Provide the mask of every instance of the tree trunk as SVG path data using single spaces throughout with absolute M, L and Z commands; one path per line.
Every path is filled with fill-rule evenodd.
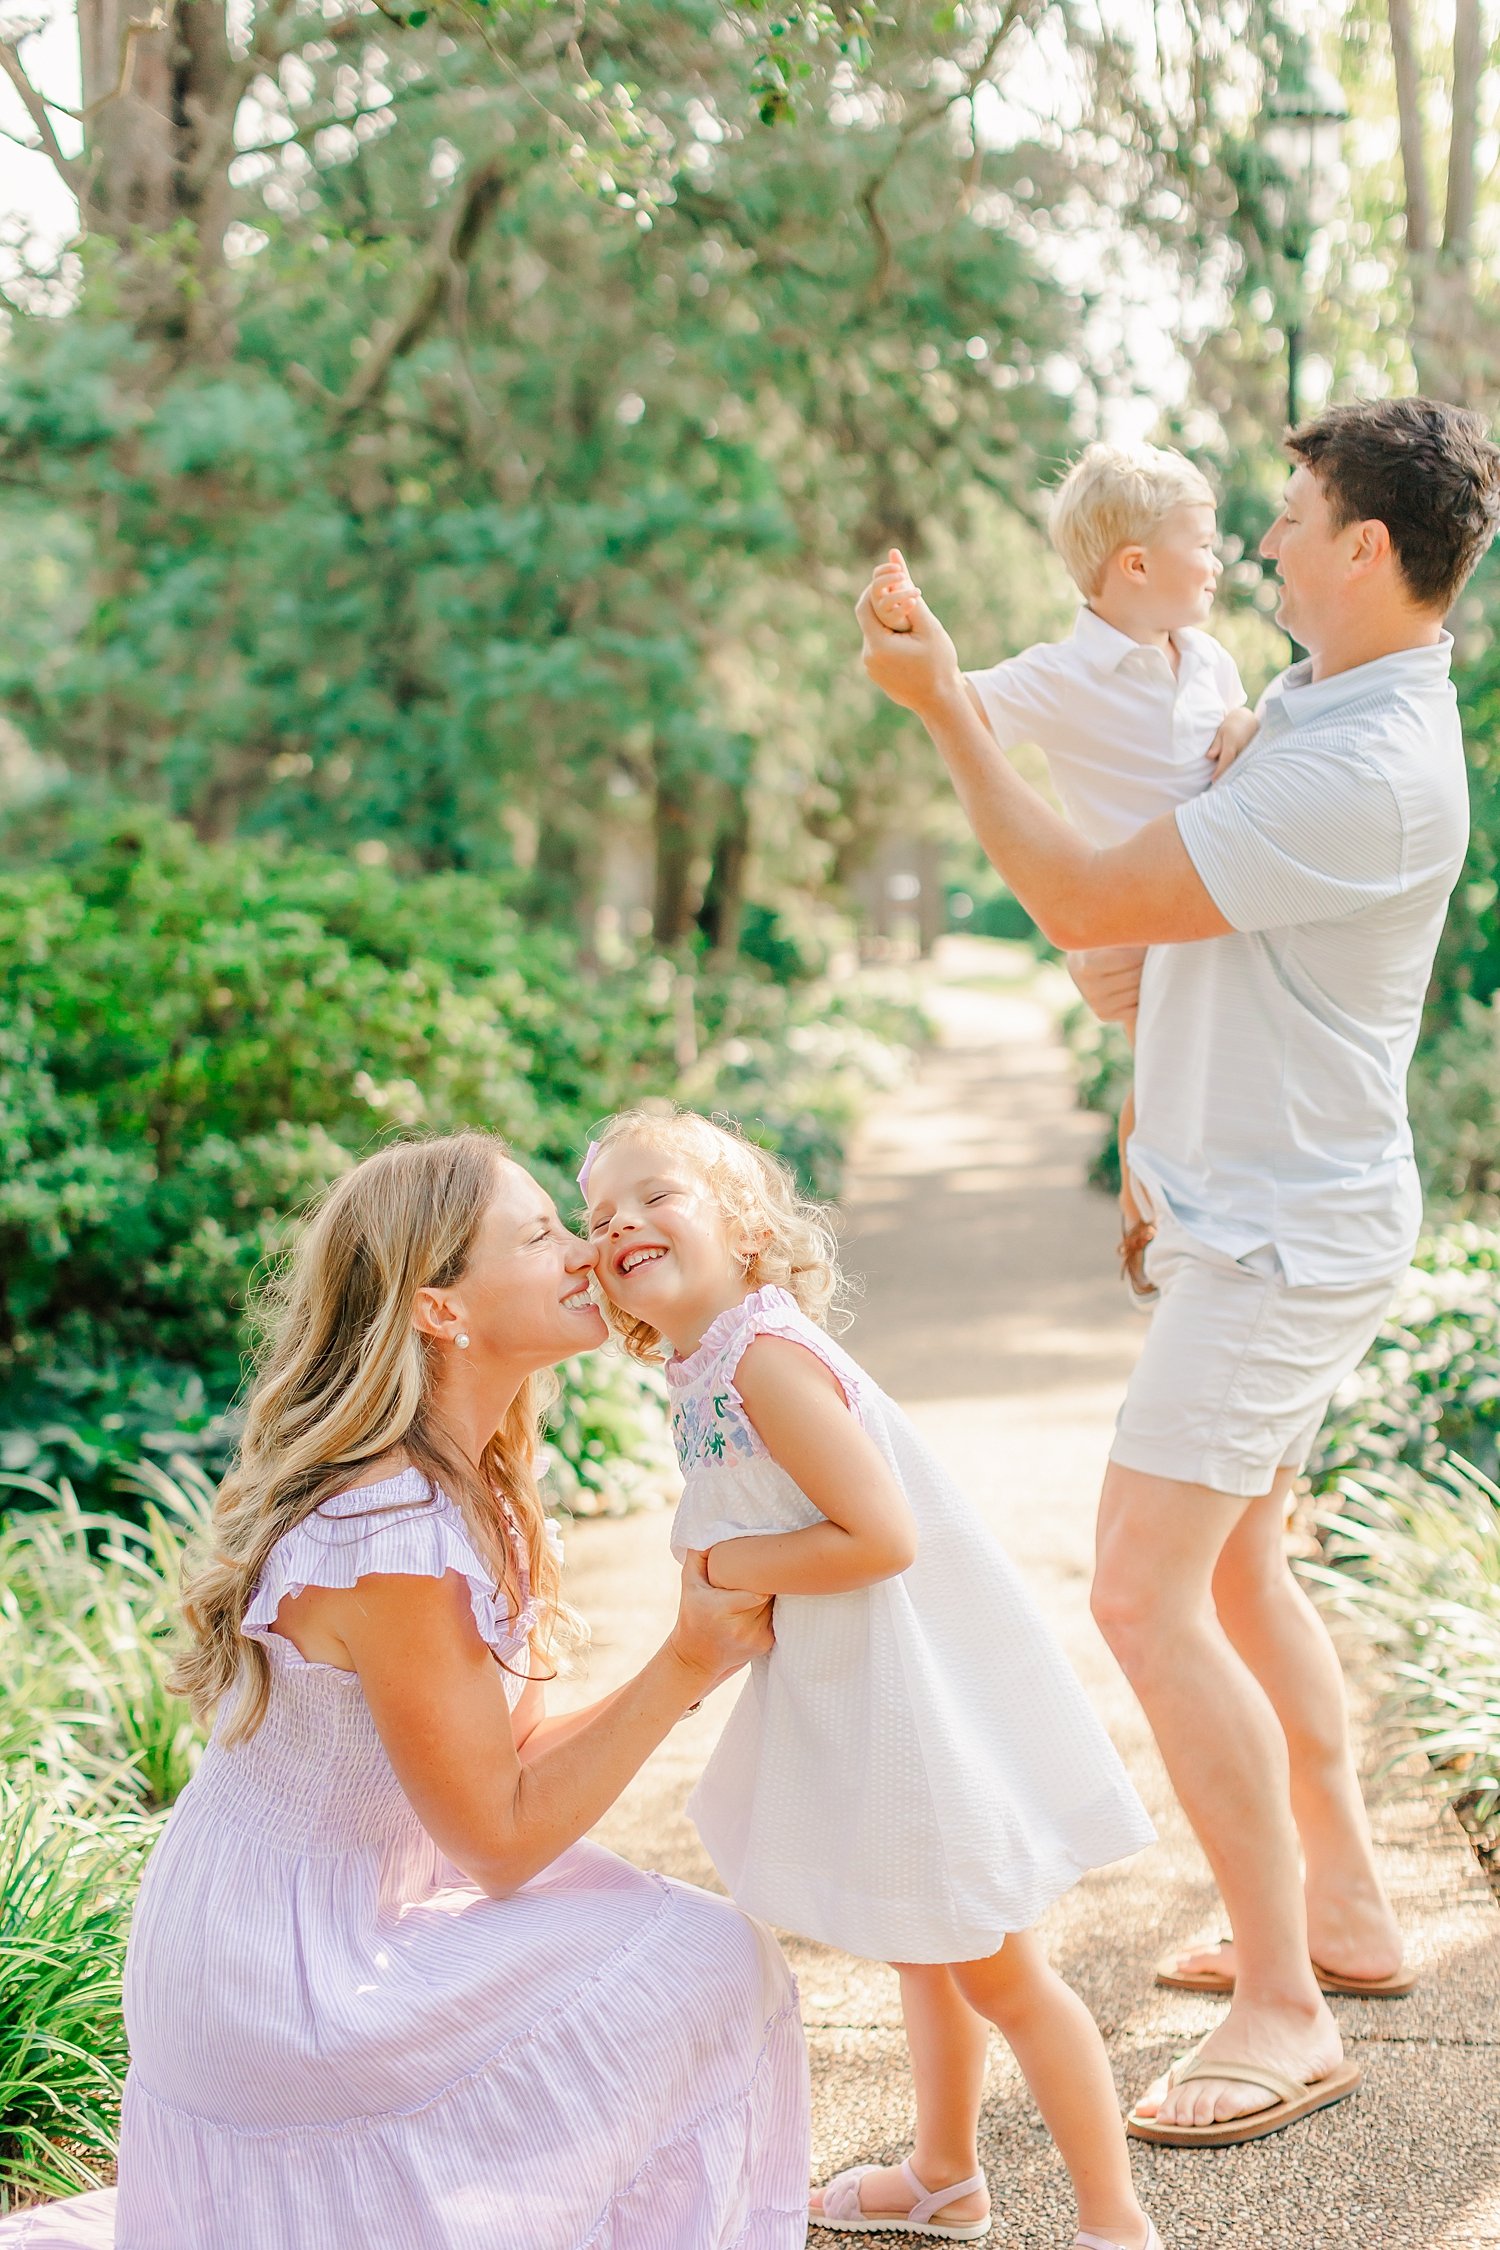
M 653 825 L 655 850 L 653 932 L 655 944 L 663 953 L 679 950 L 691 937 L 701 897 L 701 880 L 697 879 L 697 862 L 700 856 L 700 813 L 693 778 L 677 771 L 658 747 Z
M 1444 239 L 1445 264 L 1467 268 L 1470 259 L 1477 194 L 1476 153 L 1480 80 L 1485 60 L 1479 0 L 1456 0 L 1451 134 Z
M 1432 245 L 1432 218 L 1421 111 L 1421 81 L 1412 26 L 1410 0 L 1387 0 L 1398 111 L 1400 144 L 1406 195 L 1406 247 L 1410 259 L 1425 258 Z
M 83 104 L 89 116 L 86 153 L 93 176 L 87 215 L 108 223 L 114 232 L 137 228 L 156 235 L 166 230 L 174 218 L 173 82 L 171 26 L 127 37 L 131 19 L 148 14 L 141 0 L 79 0 L 78 18 Z
M 220 303 L 234 123 L 241 88 L 228 42 L 224 0 L 164 0 L 165 27 L 145 29 L 150 0 L 79 0 L 78 19 L 89 181 L 83 213 L 86 222 L 147 253 L 133 260 L 123 293 L 127 309 L 142 333 L 158 342 L 188 343 L 201 357 L 217 358 L 228 345 Z M 175 255 L 161 256 L 165 237 Z M 173 237 L 185 221 L 189 233 Z
M 747 807 L 742 796 L 736 792 L 716 842 L 699 920 L 717 965 L 730 965 L 738 958 L 750 854 L 750 827 Z

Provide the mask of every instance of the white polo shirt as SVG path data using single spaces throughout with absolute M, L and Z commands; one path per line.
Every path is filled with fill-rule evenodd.
M 1233 659 L 1209 634 L 1188 627 L 1172 635 L 1180 661 L 1175 671 L 1164 650 L 1136 642 L 1085 606 L 1067 641 L 1038 644 L 986 670 L 967 673 L 1002 751 L 1030 742 L 1044 750 L 1059 798 L 1072 823 L 1100 849 L 1122 843 L 1145 824 L 1207 788 L 1215 773 L 1206 753 L 1227 710 L 1248 701 Z
M 1137 1126 L 1128 1151 L 1132 1172 L 1154 1202 L 1159 1196 L 1190 1234 L 1234 1257 L 1271 1245 L 1291 1286 L 1352 1284 L 1403 1268 L 1420 1227 L 1421 1199 L 1407 1115 L 1405 1081 L 1448 898 L 1461 870 L 1468 839 L 1467 778 L 1446 634 L 1440 644 L 1396 653 L 1313 684 L 1307 662 L 1294 666 L 1266 691 L 1260 734 L 1218 786 L 1177 809 L 1177 827 L 1194 866 L 1234 934 L 1150 950 L 1143 977 L 1137 1040 Z

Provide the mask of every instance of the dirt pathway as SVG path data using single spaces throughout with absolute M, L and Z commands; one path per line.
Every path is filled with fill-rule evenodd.
M 1216 2018 L 1209 2003 L 1153 1989 L 1149 1965 L 1164 1946 L 1219 1926 L 1208 1872 L 1171 1796 L 1144 1721 L 1087 1615 L 1093 1511 L 1116 1406 L 1142 1332 L 1113 1276 L 1111 1208 L 1082 1182 L 1098 1125 L 1073 1109 L 1068 1067 L 1020 953 L 950 939 L 932 987 L 943 1039 L 915 1079 L 870 1120 L 851 1179 L 845 1257 L 865 1289 L 851 1347 L 912 1414 L 1030 1578 L 1130 1766 L 1162 1839 L 1132 1863 L 1092 1875 L 1046 1920 L 1055 1961 L 1093 2007 L 1109 2041 L 1122 2094 L 1135 2091 Z M 1214 2154 L 1140 2150 L 1137 2173 L 1169 2250 L 1274 2245 L 1280 2250 L 1462 2250 L 1500 2242 L 1500 1918 L 1457 1831 L 1405 1809 L 1379 1814 L 1386 1868 L 1425 1983 L 1406 2003 L 1337 2002 L 1347 2039 L 1367 2070 L 1359 2098 L 1259 2146 Z M 813 2062 L 816 2170 L 901 2154 L 911 2125 L 894 1979 L 888 1971 L 792 1940 Z M 595 1625 L 591 1694 L 628 1672 L 671 1622 L 674 1576 L 661 1515 L 576 1527 L 570 1538 L 569 1591 Z M 1066 2183 L 1009 2056 L 994 2042 L 983 2148 L 1007 2250 L 1064 2250 L 1070 2239 Z M 726 1692 L 673 1734 L 598 1832 L 640 1863 L 709 1883 L 714 1880 L 681 1807 L 732 1701 Z

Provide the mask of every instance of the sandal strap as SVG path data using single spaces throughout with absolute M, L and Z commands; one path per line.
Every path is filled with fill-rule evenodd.
M 860 2181 L 876 2166 L 862 2165 L 847 2169 L 828 2180 L 822 2188 L 822 2217 L 832 2223 L 857 2219 L 863 2216 L 860 2198 Z
M 1295 2080 L 1282 2075 L 1264 2063 L 1203 2057 L 1200 2044 L 1173 2065 L 1169 2075 L 1170 2084 L 1175 2087 L 1195 2081 L 1217 2079 L 1232 2083 L 1250 2085 L 1271 2092 L 1277 2102 L 1290 2103 L 1300 2100 L 1314 2081 Z
M 917 2199 L 906 2216 L 911 2224 L 918 2225 L 931 2220 L 938 2209 L 968 2194 L 980 2191 L 986 2187 L 986 2177 L 982 2171 L 969 2178 L 936 2190 L 928 2190 L 917 2176 L 908 2160 L 903 2160 L 900 2169 L 903 2177 Z

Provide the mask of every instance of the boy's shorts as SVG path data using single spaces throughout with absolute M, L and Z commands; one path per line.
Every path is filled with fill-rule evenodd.
M 1280 1467 L 1302 1468 L 1339 1384 L 1360 1363 L 1382 1324 L 1401 1274 L 1346 1286 L 1288 1287 L 1275 1251 L 1268 1246 L 1237 1259 L 1202 1242 L 1167 1215 L 1146 1254 L 1146 1274 L 1161 1292 L 1119 1415 L 1110 1460 L 1134 1470 L 1247 1498 L 1268 1492 Z

